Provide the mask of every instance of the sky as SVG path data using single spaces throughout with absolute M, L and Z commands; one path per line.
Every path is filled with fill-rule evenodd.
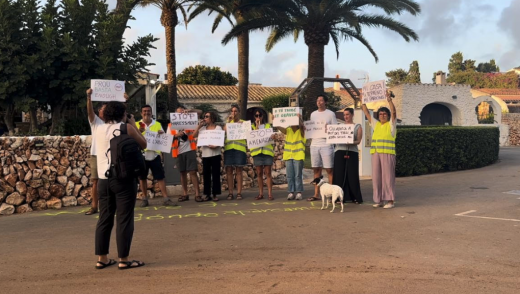
M 422 83 L 431 83 L 433 73 L 439 70 L 447 72 L 449 60 L 452 54 L 461 51 L 466 59 L 476 60 L 476 64 L 495 59 L 501 70 L 505 71 L 520 66 L 520 6 L 520 0 L 419 0 L 422 11 L 417 17 L 407 13 L 394 17 L 416 31 L 419 36 L 419 41 L 407 42 L 396 33 L 383 29 L 363 29 L 363 34 L 379 56 L 377 64 L 369 51 L 357 41 L 342 41 L 340 45 L 340 55 L 338 59 L 332 40 L 325 48 L 325 76 L 348 78 L 360 88 L 367 79 L 374 81 L 385 79 L 385 72 L 399 68 L 407 70 L 414 59 L 419 62 Z M 236 39 L 224 47 L 221 43 L 222 37 L 232 28 L 229 23 L 223 21 L 213 35 L 211 31 L 214 15 L 201 14 L 186 27 L 183 23 L 176 27 L 176 48 L 177 74 L 189 66 L 199 65 L 216 66 L 237 76 L 238 61 Z M 266 52 L 265 47 L 268 32 L 255 32 L 250 34 L 250 83 L 260 83 L 264 86 L 272 86 L 297 87 L 307 75 L 307 47 L 304 43 L 303 36 L 295 43 L 292 37 L 279 42 L 270 52 Z M 132 14 L 135 19 L 128 22 L 129 27 L 124 34 L 126 43 L 132 43 L 139 36 L 150 34 L 161 39 L 154 44 L 158 48 L 151 51 L 150 62 L 157 64 L 149 68 L 151 73 L 159 73 L 163 79 L 166 69 L 164 28 L 160 25 L 160 10 L 153 6 L 143 8 L 138 6 Z M 107 0 L 111 7 L 115 6 L 115 0 Z M 381 12 L 372 8 L 371 12 Z

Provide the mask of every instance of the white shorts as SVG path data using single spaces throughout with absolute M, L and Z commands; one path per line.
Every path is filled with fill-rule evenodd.
M 311 146 L 310 148 L 311 160 L 311 164 L 313 168 L 318 167 L 329 168 L 333 168 L 334 149 L 332 145 L 328 145 L 330 146 L 321 146 L 323 147 Z

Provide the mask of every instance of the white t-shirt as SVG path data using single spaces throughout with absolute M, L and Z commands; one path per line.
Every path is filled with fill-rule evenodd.
M 179 143 L 179 154 L 182 154 L 191 151 L 191 148 L 190 143 L 188 138 L 186 141 L 184 141 L 180 138 L 182 137 L 178 137 Z M 187 133 L 189 131 L 186 130 L 185 132 Z M 185 134 L 187 135 L 189 134 Z
M 93 128 L 93 136 L 96 140 L 96 147 L 97 161 L 98 173 L 99 179 L 106 179 L 105 172 L 109 169 L 109 165 L 110 151 L 107 155 L 107 152 L 110 147 L 110 141 L 114 136 L 113 134 L 116 130 L 115 135 L 119 135 L 119 132 L 116 131 L 120 129 L 121 123 L 113 123 L 108 124 L 95 125 Z
M 324 110 L 326 111 L 321 111 L 317 110 L 311 113 L 310 120 L 313 121 L 325 121 L 327 125 L 330 125 L 337 124 L 337 120 L 335 114 L 335 113 L 328 109 Z M 331 145 L 326 143 L 326 138 L 314 138 L 313 140 L 312 138 L 311 146 L 318 147 L 328 146 Z
M 151 161 L 155 159 L 159 154 L 155 151 L 150 150 L 146 150 L 144 153 L 145 160 L 147 161 Z M 152 119 L 152 122 L 148 125 L 142 120 L 138 121 L 143 123 L 145 126 L 145 131 L 147 130 L 151 132 L 150 129 L 153 125 L 158 124 L 160 125 L 160 123 L 155 120 Z M 161 124 L 161 130 L 163 130 Z M 144 137 L 144 133 L 143 131 L 143 135 Z
M 91 135 L 92 133 L 91 140 L 91 150 L 90 154 L 94 156 L 96 156 L 96 138 L 94 135 L 94 128 L 97 126 L 104 124 L 104 121 L 100 119 L 96 114 L 93 122 L 89 122 L 91 129 Z
M 221 155 L 221 147 L 213 149 L 207 146 L 203 146 L 201 147 L 202 153 L 202 157 L 204 158 L 211 157 L 219 155 Z M 206 126 L 204 126 L 200 128 L 199 133 L 202 131 L 206 130 Z M 215 129 L 213 130 L 222 130 L 222 127 L 217 125 Z

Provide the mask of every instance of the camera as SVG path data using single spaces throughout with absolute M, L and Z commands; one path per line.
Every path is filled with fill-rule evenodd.
M 131 119 L 132 117 L 132 115 L 131 114 L 127 114 L 127 119 Z
M 395 98 L 395 96 L 393 92 L 391 90 L 390 92 L 390 96 L 391 98 Z

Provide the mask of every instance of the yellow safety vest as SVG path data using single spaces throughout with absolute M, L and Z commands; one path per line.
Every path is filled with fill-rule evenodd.
M 289 159 L 298 160 L 305 160 L 305 147 L 306 139 L 302 136 L 300 128 L 295 132 L 293 132 L 292 128 L 288 127 L 286 130 L 286 137 L 284 149 L 283 160 L 291 160 Z
M 153 121 L 153 122 L 149 127 L 148 129 L 153 132 L 159 132 L 159 130 L 162 130 L 162 127 L 160 123 L 156 121 Z M 135 123 L 138 130 L 140 127 L 139 123 L 143 121 L 141 120 Z M 161 154 L 161 151 L 154 151 L 158 154 Z M 145 134 L 145 132 L 142 132 L 143 137 Z M 143 150 L 146 152 L 147 150 L 148 149 Z M 146 125 L 144 122 L 142 123 Z
M 247 143 L 245 139 L 237 140 L 229 140 L 226 138 L 224 147 L 225 151 L 233 149 L 244 152 L 245 153 L 246 151 Z M 239 121 L 243 122 L 245 120 L 240 119 Z
M 251 156 L 255 156 L 261 154 L 267 155 L 273 157 L 274 157 L 274 153 L 273 146 L 270 144 L 267 145 L 262 147 L 254 148 L 250 149 L 251 153 Z M 268 123 L 265 124 L 265 129 L 271 128 L 271 125 Z M 252 129 L 255 130 L 256 130 L 256 126 L 254 125 L 252 125 Z
M 389 122 L 382 124 L 378 121 L 376 124 L 372 137 L 372 141 L 370 153 L 373 154 L 376 152 L 382 154 L 391 154 L 395 155 L 395 136 L 392 136 L 391 131 L 391 122 Z

